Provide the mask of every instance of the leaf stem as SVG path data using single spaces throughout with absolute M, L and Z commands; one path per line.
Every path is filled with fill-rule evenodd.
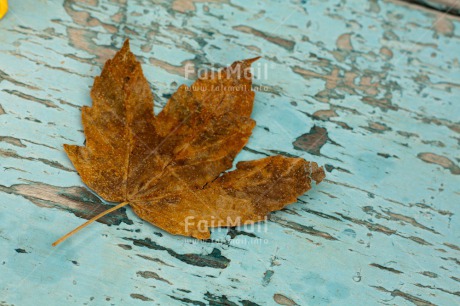
M 71 231 L 57 240 L 53 243 L 52 244 L 53 248 L 59 244 L 85 227 L 104 216 L 120 208 L 129 204 L 129 202 L 123 202 L 119 204 L 97 215 L 84 223 Z

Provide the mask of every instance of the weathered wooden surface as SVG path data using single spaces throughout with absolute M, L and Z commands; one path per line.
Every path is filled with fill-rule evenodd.
M 434 9 L 443 12 L 459 16 L 460 14 L 460 1 L 456 0 L 403 0 L 408 2 L 417 4 L 421 6 L 426 7 L 430 9 Z
M 323 1 L 261 2 L 236 0 L 222 1 L 125 1 L 121 0 L 51 1 L 10 1 L 10 11 L 0 23 L 0 210 L 0 305 L 110 305 L 179 304 L 270 305 L 360 305 L 367 304 L 410 305 L 452 305 L 460 303 L 460 243 L 459 238 L 460 148 L 460 22 L 455 17 L 393 1 Z M 91 226 L 57 248 L 49 247 L 56 238 L 105 208 L 102 202 L 86 189 L 61 148 L 63 143 L 83 144 L 79 107 L 90 104 L 89 88 L 102 66 L 128 36 L 153 88 L 157 112 L 181 83 L 191 84 L 192 80 L 183 77 L 187 63 L 197 67 L 221 67 L 236 60 L 261 55 L 260 66 L 269 68 L 265 78 L 260 70 L 254 113 L 257 127 L 246 149 L 238 157 L 239 161 L 278 153 L 299 156 L 326 165 L 328 179 L 286 209 L 273 215 L 263 228 L 214 231 L 215 242 L 203 242 L 170 235 L 138 219 L 129 209 L 112 215 Z

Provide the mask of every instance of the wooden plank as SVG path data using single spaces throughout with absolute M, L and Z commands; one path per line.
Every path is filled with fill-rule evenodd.
M 0 220 L 0 304 L 8 305 L 114 304 L 119 305 L 165 304 L 282 305 L 356 305 L 367 304 L 426 305 L 453 305 L 459 302 L 459 274 L 460 118 L 459 98 L 460 90 L 460 23 L 457 17 L 392 1 L 327 0 L 273 2 L 176 0 L 172 1 L 75 0 L 47 1 L 10 1 L 10 11 L 0 22 Z M 64 143 L 83 144 L 79 108 L 90 103 L 89 90 L 104 61 L 112 56 L 128 36 L 153 88 L 157 112 L 181 83 L 192 84 L 194 76 L 184 78 L 188 63 L 196 68 L 224 66 L 236 60 L 262 55 L 256 70 L 258 91 L 253 116 L 258 125 L 246 149 L 237 158 L 242 161 L 279 153 L 312 159 L 326 166 L 328 179 L 285 210 L 274 213 L 262 228 L 213 231 L 213 243 L 169 235 L 139 219 L 128 209 L 91 226 L 57 248 L 49 247 L 54 240 L 104 208 L 104 203 L 86 189 L 61 148 Z
M 403 0 L 412 3 L 418 4 L 429 8 L 456 15 L 460 15 L 460 2 L 456 0 Z

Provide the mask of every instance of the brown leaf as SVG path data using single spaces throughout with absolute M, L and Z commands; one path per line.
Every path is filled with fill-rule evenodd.
M 254 93 L 251 88 L 252 80 L 250 66 L 257 58 L 237 62 L 218 72 L 210 72 L 200 78 L 190 87 L 183 85 L 178 88 L 162 111 L 156 117 L 153 112 L 153 99 L 149 84 L 143 74 L 140 64 L 130 50 L 128 40 L 112 60 L 107 61 L 100 76 L 96 77 L 91 93 L 94 106 L 82 108 L 82 118 L 87 146 L 64 145 L 66 152 L 85 183 L 107 201 L 129 203 L 139 217 L 171 233 L 196 237 L 201 239 L 210 238 L 209 227 L 232 226 L 261 221 L 269 212 L 281 209 L 311 188 L 312 179 L 318 183 L 325 177 L 323 169 L 313 162 L 308 162 L 303 159 L 275 156 L 253 161 L 238 162 L 236 170 L 221 174 L 230 168 L 235 157 L 248 141 L 256 122 L 249 117 L 253 109 Z

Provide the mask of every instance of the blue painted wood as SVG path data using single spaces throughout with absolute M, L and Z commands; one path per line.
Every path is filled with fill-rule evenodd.
M 459 233 L 460 55 L 459 18 L 393 1 L 330 1 L 253 2 L 234 0 L 205 2 L 189 0 L 163 1 L 86 0 L 46 1 L 10 1 L 10 11 L 0 23 L 0 291 L 0 305 L 108 305 L 181 305 L 192 304 L 255 305 L 360 305 L 364 304 L 427 305 L 453 305 L 459 303 L 460 261 Z M 237 60 L 261 55 L 254 112 L 257 128 L 238 160 L 252 159 L 279 153 L 299 156 L 325 164 L 328 179 L 283 211 L 274 213 L 263 228 L 213 231 L 214 243 L 170 235 L 139 219 L 128 209 L 94 224 L 55 249 L 50 243 L 106 206 L 86 189 L 61 148 L 64 143 L 83 144 L 79 107 L 90 104 L 89 90 L 102 65 L 128 37 L 151 83 L 157 112 L 166 102 L 168 97 L 181 83 L 191 84 L 194 77 L 184 78 L 187 63 L 197 68 L 223 66 Z

